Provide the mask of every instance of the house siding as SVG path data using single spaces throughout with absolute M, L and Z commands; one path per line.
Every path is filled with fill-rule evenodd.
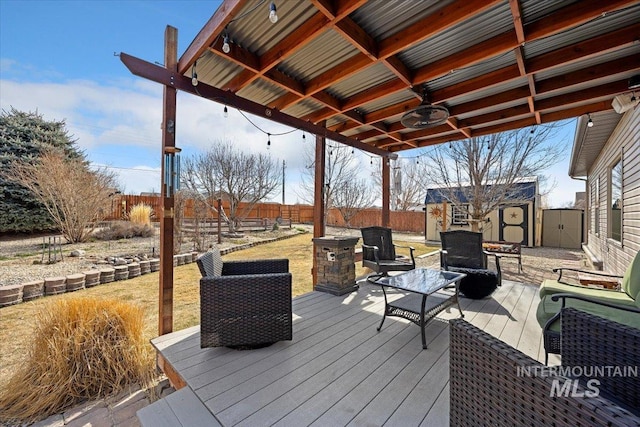
M 623 274 L 635 255 L 640 249 L 640 109 L 636 108 L 626 112 L 589 171 L 587 182 L 588 207 L 587 246 L 589 250 L 603 265 L 603 270 L 619 274 Z M 621 243 L 610 238 L 609 233 L 611 222 L 609 207 L 610 203 L 610 168 L 616 163 L 617 159 L 622 159 L 622 232 Z M 595 209 L 599 212 L 599 233 L 595 233 L 594 223 L 597 217 Z M 599 177 L 599 200 L 594 199 L 595 195 L 595 182 Z

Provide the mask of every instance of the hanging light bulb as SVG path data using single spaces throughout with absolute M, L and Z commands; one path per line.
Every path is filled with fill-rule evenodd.
M 306 138 L 305 134 L 303 131 L 302 138 L 303 142 L 305 142 Z
M 352 154 L 354 154 L 354 148 L 352 148 L 351 153 Z
M 270 137 L 271 136 L 269 132 L 268 134 L 267 149 L 269 149 L 271 144 Z
M 370 165 L 373 165 L 373 159 L 374 158 L 370 157 Z
M 419 158 L 420 157 L 416 158 L 416 164 L 419 164 Z
M 273 23 L 275 24 L 278 20 L 278 17 L 275 3 L 272 1 L 270 5 L 269 20 Z
M 228 118 L 228 109 L 226 105 L 225 104 L 223 112 L 224 118 Z
M 453 148 L 452 147 L 452 144 L 450 140 L 449 142 L 449 149 Z
M 589 118 L 587 124 L 588 127 L 592 127 L 594 126 L 594 122 L 593 122 L 591 117 L 589 113 L 588 116 Z
M 198 80 L 196 70 L 197 61 L 195 61 L 193 66 L 192 69 L 192 84 L 194 87 L 198 85 Z
M 225 34 L 224 36 L 224 40 L 222 48 L 223 52 L 227 54 L 230 52 L 230 42 L 228 34 Z

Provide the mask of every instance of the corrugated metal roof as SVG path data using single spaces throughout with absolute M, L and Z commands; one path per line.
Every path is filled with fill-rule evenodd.
M 410 100 L 415 100 L 416 98 L 409 89 L 408 89 L 392 94 L 383 98 L 379 98 L 358 108 L 358 110 L 366 114 L 367 113 L 381 109 L 393 105 Z
M 605 34 L 624 27 L 640 22 L 640 3 L 639 5 L 598 17 L 587 24 L 580 25 L 572 29 L 544 38 L 529 42 L 524 45 L 524 53 L 526 58 L 530 58 L 577 43 L 590 39 L 595 34 Z
M 283 111 L 295 117 L 302 117 L 308 114 L 310 114 L 325 106 L 312 99 L 307 98 L 287 108 Z
M 197 70 L 200 81 L 224 90 L 229 87 L 239 91 L 237 96 L 265 105 L 275 105 L 294 117 L 312 116 L 326 119 L 329 127 L 345 122 L 342 133 L 352 135 L 370 128 L 339 112 L 330 112 L 324 104 L 312 98 L 309 83 L 319 76 L 327 77 L 327 84 L 320 95 L 334 97 L 337 106 L 351 104 L 351 100 L 377 90 L 382 83 L 391 82 L 396 84 L 394 92 L 380 91 L 375 100 L 354 108 L 356 112 L 365 115 L 383 111 L 390 106 L 400 108 L 410 100 L 415 103 L 417 99 L 409 90 L 422 91 L 399 79 L 388 63 L 368 59 L 360 62 L 359 69 L 353 70 L 353 59 L 365 57 L 349 40 L 333 27 L 362 31 L 376 41 L 386 40 L 418 22 L 426 27 L 440 19 L 448 20 L 439 11 L 454 1 L 374 0 L 356 6 L 345 25 L 326 15 L 307 0 L 278 1 L 279 22 L 273 25 L 267 18 L 269 1 L 250 0 L 232 19 L 226 27 L 206 28 L 199 39 L 211 41 L 227 30 L 237 46 L 229 54 L 205 52 L 199 60 Z M 562 102 L 562 95 L 592 89 L 595 85 L 627 78 L 634 71 L 620 73 L 583 83 L 570 74 L 610 60 L 640 54 L 640 44 L 631 42 L 636 30 L 630 27 L 640 21 L 640 1 L 626 0 L 634 6 L 598 17 L 606 3 L 581 3 L 576 0 L 519 0 L 526 35 L 528 25 L 534 21 L 543 24 L 539 29 L 550 34 L 573 18 L 565 10 L 557 20 L 554 14 L 570 5 L 579 18 L 583 13 L 594 18 L 589 22 L 576 21 L 573 28 L 563 28 L 559 33 L 524 44 L 525 60 L 550 53 L 557 49 L 597 37 L 619 28 L 630 28 L 629 39 L 620 42 L 621 47 L 593 54 L 592 58 L 565 63 L 559 58 L 544 71 L 532 75 L 536 85 L 550 78 L 564 76 L 568 84 L 550 93 L 533 94 L 536 101 L 547 100 L 553 96 L 555 101 L 545 103 L 545 114 L 551 111 L 562 112 L 556 117 L 569 117 L 600 98 L 577 103 Z M 459 122 L 472 122 L 474 131 L 492 126 L 496 117 L 484 115 L 511 109 L 511 116 L 504 119 L 504 130 L 510 129 L 508 122 L 518 126 L 522 110 L 510 108 L 526 104 L 527 90 L 515 99 L 505 100 L 500 94 L 516 88 L 529 88 L 527 77 L 510 75 L 503 81 L 497 79 L 495 71 L 516 65 L 516 54 L 511 48 L 505 53 L 495 52 L 479 62 L 473 54 L 454 71 L 433 79 L 425 84 L 428 92 L 440 91 L 446 98 L 444 104 Z M 412 39 L 410 34 L 399 35 L 404 46 L 395 56 L 410 79 L 433 63 L 458 64 L 464 50 L 500 34 L 515 34 L 510 2 L 505 0 L 488 7 L 460 2 L 458 13 L 469 12 L 464 20 L 448 27 L 424 40 Z M 313 39 L 296 50 L 283 49 L 277 69 L 297 82 L 294 88 L 286 89 L 287 82 L 274 83 L 269 80 L 269 73 L 252 80 L 253 66 L 248 70 L 237 64 L 246 61 L 260 65 L 260 56 L 284 43 L 288 48 L 297 42 L 286 37 L 303 26 L 305 34 L 314 34 Z M 416 141 L 434 140 L 439 142 L 449 135 L 448 127 L 440 127 L 437 132 Z M 376 116 L 397 133 L 401 113 L 390 117 Z M 391 146 L 390 151 L 409 149 L 409 144 Z M 475 111 L 455 107 L 468 103 Z M 480 89 L 472 80 L 481 81 L 485 87 Z M 462 136 L 460 130 L 451 130 L 452 135 Z M 485 98 L 490 103 L 472 103 Z M 611 93 L 601 99 L 609 99 L 616 94 Z M 224 11 L 219 20 L 225 23 Z M 349 68 L 349 76 L 341 71 Z M 190 64 L 195 56 L 185 61 Z M 535 118 L 532 111 L 528 120 Z
M 578 0 L 520 0 L 522 20 L 524 25 L 534 22 L 549 15 L 554 12 L 564 7 L 577 2 Z
M 408 27 L 453 2 L 455 0 L 426 0 L 405 2 L 394 0 L 379 0 L 368 2 L 349 16 L 361 27 L 376 40 L 380 40 L 385 39 L 403 29 Z
M 278 69 L 295 78 L 301 81 L 308 81 L 321 74 L 328 69 L 327 64 L 337 65 L 360 53 L 357 49 L 336 32 L 332 30 L 325 32 L 310 43 L 304 49 L 297 52 L 281 63 Z
M 268 20 L 270 1 L 250 1 L 236 16 L 234 21 L 227 25 L 227 31 L 232 41 L 250 52 L 261 55 L 276 46 L 282 38 L 302 24 L 317 12 L 310 2 L 297 0 L 293 1 L 277 1 L 278 22 L 273 24 Z
M 513 19 L 507 3 L 496 6 L 483 13 L 476 16 L 472 19 L 459 23 L 413 47 L 401 52 L 398 56 L 409 68 L 416 69 L 447 57 L 454 53 L 458 52 L 503 33 L 513 28 Z
M 267 105 L 289 92 L 273 84 L 261 79 L 256 79 L 248 86 L 237 92 L 238 95 L 242 97 L 264 105 Z
M 460 82 L 468 80 L 482 75 L 494 70 L 499 69 L 516 64 L 515 57 L 512 52 L 507 52 L 500 55 L 466 67 L 453 70 L 448 74 L 428 82 L 427 86 L 430 91 L 438 90 Z
M 332 86 L 327 89 L 329 93 L 337 97 L 344 99 L 361 92 L 369 88 L 386 82 L 395 78 L 395 76 L 383 63 L 377 63 Z

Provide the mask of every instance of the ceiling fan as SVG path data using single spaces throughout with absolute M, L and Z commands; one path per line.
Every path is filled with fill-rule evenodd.
M 427 96 L 426 87 L 423 92 L 423 96 L 422 103 L 418 106 L 406 112 L 401 119 L 401 123 L 407 128 L 423 129 L 437 126 L 446 122 L 449 116 L 448 110 L 443 105 L 434 105 L 430 103 Z

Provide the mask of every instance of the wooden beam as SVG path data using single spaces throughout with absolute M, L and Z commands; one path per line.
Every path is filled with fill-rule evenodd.
M 536 86 L 539 94 L 550 92 L 586 82 L 603 78 L 617 74 L 636 70 L 640 70 L 640 61 L 637 54 L 610 61 L 558 76 L 539 81 Z
M 381 159 L 382 167 L 382 199 L 381 222 L 383 227 L 390 227 L 390 167 L 388 159 L 383 158 Z
M 173 85 L 165 84 L 163 88 L 163 113 L 161 159 L 161 189 L 163 205 L 160 223 L 160 259 L 159 282 L 159 299 L 158 334 L 163 335 L 172 332 L 173 328 L 173 262 L 174 240 L 174 208 L 175 202 L 173 194 L 167 195 L 164 190 L 167 184 L 165 180 L 165 155 L 166 149 L 175 147 L 176 125 L 176 105 L 177 91 Z M 164 61 L 167 73 L 177 73 L 178 60 L 177 56 L 178 32 L 176 28 L 167 26 L 165 31 L 164 50 Z
M 640 39 L 640 23 L 632 25 L 568 46 L 563 47 L 547 53 L 526 60 L 528 73 L 536 73 L 562 65 L 598 55 L 602 55 L 610 51 L 620 49 L 638 42 Z
M 525 43 L 526 39 L 525 35 L 524 30 L 521 13 L 521 6 L 519 0 L 509 0 L 509 5 L 511 10 L 512 18 L 513 16 L 514 29 L 516 33 L 517 37 L 518 43 L 521 44 Z
M 193 64 L 208 48 L 221 33 L 224 28 L 244 6 L 249 0 L 225 0 L 214 13 L 202 29 L 196 36 L 178 62 L 177 70 L 179 74 L 184 74 Z
M 191 79 L 187 77 L 173 73 L 159 66 L 121 52 L 120 59 L 133 74 L 182 91 L 227 105 L 273 121 L 317 135 L 322 135 L 333 140 L 376 155 L 396 158 L 397 154 L 382 150 L 317 125 L 286 114 L 276 109 L 269 108 L 231 93 L 201 82 L 195 88 L 191 83 Z
M 320 135 L 316 135 L 315 144 L 314 198 L 313 215 L 313 238 L 323 237 L 325 234 L 325 201 L 324 197 L 325 191 L 325 173 L 326 151 L 326 138 Z M 313 279 L 312 281 L 314 289 L 318 281 L 318 272 L 317 261 L 315 255 L 316 250 L 314 242 L 314 249 L 312 275 Z

